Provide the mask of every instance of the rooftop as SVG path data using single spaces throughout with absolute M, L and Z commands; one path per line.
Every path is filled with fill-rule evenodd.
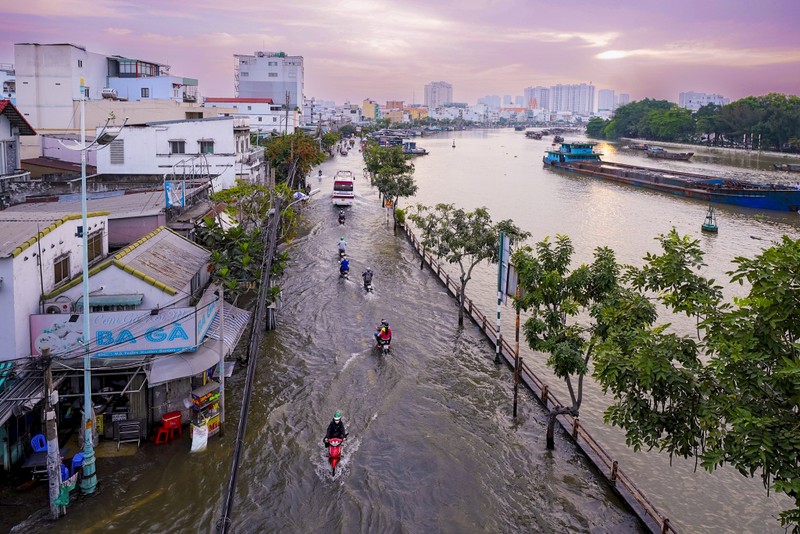
M 34 213 L 9 213 L 9 210 L 0 212 L 0 258 L 16 256 L 33 244 L 41 237 L 70 220 L 82 218 L 79 213 L 63 216 L 38 212 Z M 86 216 L 97 216 L 103 213 L 90 213 Z
M 163 189 L 153 191 L 129 193 L 116 191 L 103 198 L 88 198 L 87 203 L 87 211 L 105 211 L 109 213 L 109 219 L 115 219 L 155 215 L 165 211 L 165 194 Z M 45 200 L 14 205 L 0 212 L 0 219 L 7 214 L 18 214 L 32 217 L 37 215 L 41 217 L 60 218 L 68 214 L 81 213 L 81 202 L 80 193 L 55 197 L 49 197 Z M 188 190 L 187 195 L 191 195 L 192 190 Z

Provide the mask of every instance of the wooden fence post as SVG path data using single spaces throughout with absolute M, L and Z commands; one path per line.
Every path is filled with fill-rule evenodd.
M 541 395 L 541 400 L 545 407 L 549 406 L 548 405 L 548 397 L 549 389 L 547 384 L 546 384 L 542 386 Z
M 664 518 L 664 520 L 662 524 L 661 533 L 662 534 L 667 534 L 671 529 L 670 522 L 668 518 Z
M 616 482 L 618 474 L 618 463 L 615 459 L 612 464 L 610 479 L 612 482 Z
M 578 418 L 574 418 L 573 422 L 572 437 L 577 440 L 578 436 L 579 423 L 579 419 Z

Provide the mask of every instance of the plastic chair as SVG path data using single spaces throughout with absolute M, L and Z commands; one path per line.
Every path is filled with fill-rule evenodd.
M 155 443 L 158 444 L 167 443 L 170 438 L 170 429 L 162 425 L 158 428 Z
M 168 434 L 169 440 L 175 439 L 177 437 L 182 437 L 182 417 L 180 411 L 175 411 L 164 414 L 162 417 L 162 427 L 169 430 Z
M 75 474 L 76 468 L 81 468 L 83 463 L 84 455 L 84 453 L 78 453 L 72 458 L 71 467 L 71 474 Z
M 47 452 L 47 445 L 45 437 L 41 434 L 36 434 L 38 435 L 33 436 L 31 440 L 31 446 L 34 452 Z

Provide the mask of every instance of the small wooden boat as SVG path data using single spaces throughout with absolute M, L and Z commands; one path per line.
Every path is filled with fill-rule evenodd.
M 564 142 L 564 137 L 563 137 L 559 135 L 554 135 L 553 140 L 556 143 L 560 143 Z
M 627 145 L 626 149 L 627 148 L 633 150 L 637 150 L 646 151 L 650 149 L 650 145 L 643 143 L 634 143 Z
M 783 164 L 774 163 L 773 166 L 775 170 L 787 171 L 792 172 L 800 172 L 800 164 L 783 163 Z
M 542 139 L 542 133 L 533 131 L 527 131 L 525 134 L 527 138 L 532 139 L 536 139 L 538 140 Z
M 708 211 L 706 215 L 705 220 L 701 227 L 702 232 L 717 233 L 718 229 L 714 210 L 713 206 L 709 206 Z
M 676 160 L 687 161 L 693 156 L 693 152 L 670 152 L 660 147 L 653 146 L 648 149 L 645 156 L 652 158 Z

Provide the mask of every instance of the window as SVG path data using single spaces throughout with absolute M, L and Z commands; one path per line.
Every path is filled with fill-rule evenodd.
M 185 154 L 185 141 L 180 140 L 178 141 L 169 141 L 170 145 L 170 154 Z
M 258 122 L 262 122 L 262 117 L 259 116 L 258 118 Z
M 268 73 L 268 77 L 278 77 L 278 73 L 274 73 L 270 72 L 272 73 Z
M 243 77 L 249 77 L 249 72 L 240 72 L 240 76 Z
M 111 164 L 124 164 L 124 140 L 120 139 L 115 139 L 117 140 L 112 141 L 109 147 L 109 151 L 110 161 Z
M 87 99 L 89 99 L 89 95 L 90 89 L 87 85 L 85 88 L 84 86 L 84 97 Z
M 58 257 L 54 261 L 54 284 L 57 285 L 69 279 L 70 275 L 70 259 L 69 254 Z
M 268 64 L 268 66 L 276 66 L 278 65 L 277 61 L 269 61 Z
M 214 142 L 206 140 L 199 141 L 200 153 L 205 154 L 214 154 Z
M 87 237 L 88 262 L 91 262 L 95 259 L 103 256 L 103 230 L 91 233 Z
M 273 122 L 277 122 L 277 117 L 273 116 L 272 119 L 273 117 Z
M 82 60 L 77 60 L 78 67 L 81 68 L 82 68 L 83 64 Z
M 197 293 L 199 291 L 200 287 L 200 273 L 198 272 L 193 275 L 191 282 L 190 291 L 190 293 L 193 295 Z
M 144 98 L 149 98 L 149 93 L 150 95 L 149 88 L 143 88 L 145 87 L 141 88 L 141 97 Z
M 252 110 L 252 106 L 247 106 L 248 111 L 251 111 Z

